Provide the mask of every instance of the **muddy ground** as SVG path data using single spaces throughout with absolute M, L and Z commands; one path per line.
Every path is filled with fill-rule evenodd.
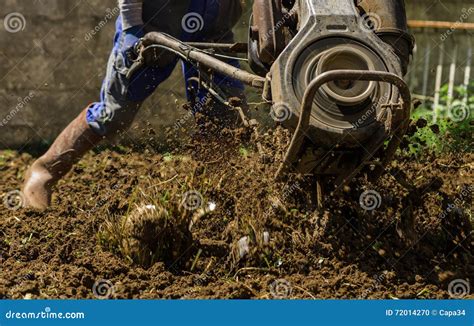
M 472 285 L 474 272 L 472 222 L 473 154 L 463 153 L 414 159 L 398 158 L 390 167 L 391 172 L 401 171 L 418 187 L 410 192 L 401 186 L 389 172 L 376 184 L 370 184 L 362 177 L 352 183 L 340 196 L 329 199 L 324 210 L 317 210 L 311 190 L 313 185 L 305 179 L 294 178 L 285 185 L 276 185 L 272 178 L 276 166 L 272 160 L 261 160 L 251 145 L 220 140 L 216 143 L 206 138 L 192 141 L 170 153 L 158 153 L 150 142 L 131 148 L 104 149 L 87 155 L 59 185 L 54 200 L 54 207 L 41 214 L 21 207 L 21 197 L 17 197 L 25 170 L 34 158 L 31 154 L 8 151 L 0 152 L 0 192 L 3 205 L 0 206 L 0 298 L 226 298 L 449 298 L 467 283 Z M 279 157 L 279 141 L 284 145 L 286 139 L 283 135 L 268 134 L 263 141 L 265 149 Z M 415 231 L 399 233 L 411 215 L 415 221 Z M 369 199 L 360 202 L 361 194 L 372 194 L 374 202 Z M 138 225 L 129 225 L 138 216 Z M 192 219 L 193 223 L 191 231 L 187 227 Z

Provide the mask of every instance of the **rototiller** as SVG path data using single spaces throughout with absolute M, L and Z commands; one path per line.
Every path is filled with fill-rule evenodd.
M 222 92 L 207 78 L 209 71 L 218 72 L 239 80 L 261 91 L 263 99 L 271 105 L 271 115 L 285 127 L 292 131 L 292 139 L 276 177 L 283 178 L 289 171 L 313 175 L 319 183 L 334 185 L 334 189 L 338 190 L 364 169 L 375 180 L 393 156 L 407 130 L 411 106 L 411 95 L 408 87 L 402 78 L 406 74 L 415 39 L 408 33 L 404 0 L 254 0 L 248 42 L 232 44 L 206 43 L 184 43 L 166 34 L 155 32 L 147 34 L 138 47 L 138 59 L 132 68 L 131 73 L 147 63 L 147 51 L 158 48 L 170 51 L 202 70 L 202 86 L 207 88 L 216 97 L 227 103 L 221 96 Z M 236 68 L 224 62 L 222 53 L 245 53 L 253 73 Z

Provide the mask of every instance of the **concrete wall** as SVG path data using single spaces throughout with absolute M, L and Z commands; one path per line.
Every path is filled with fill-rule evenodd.
M 97 100 L 112 41 L 115 19 L 117 15 L 116 0 L 2 0 L 0 11 L 0 147 L 17 147 L 40 142 L 50 142 L 70 120 L 80 112 L 87 104 Z M 176 99 L 182 98 L 183 90 L 178 70 L 171 80 L 161 87 L 161 91 L 153 96 L 141 110 L 140 117 L 135 126 L 143 125 L 143 120 L 150 121 L 157 128 L 172 124 L 184 114 L 175 103 Z M 15 25 L 11 13 L 19 13 L 24 17 L 24 21 L 16 20 L 21 25 Z M 138 134 L 136 128 L 132 128 L 130 132 L 131 138 Z M 13 25 L 7 27 L 7 20 Z
M 48 143 L 58 134 L 63 127 L 89 103 L 95 101 L 98 97 L 114 29 L 114 22 L 117 11 L 115 6 L 116 0 L 3 0 L 0 9 L 0 148 L 20 148 L 40 142 Z M 135 125 L 129 132 L 131 138 L 138 136 L 144 121 L 149 121 L 159 131 L 174 124 L 178 119 L 186 114 L 175 101 L 182 101 L 183 89 L 179 70 L 175 73 L 146 104 L 141 111 Z M 460 8 L 467 7 L 470 1 L 413 1 L 408 1 L 411 18 L 428 19 L 457 20 L 461 13 Z M 239 26 L 237 39 L 244 41 L 247 27 L 248 13 Z M 11 13 L 21 14 L 17 26 Z M 245 1 L 249 6 L 251 1 Z

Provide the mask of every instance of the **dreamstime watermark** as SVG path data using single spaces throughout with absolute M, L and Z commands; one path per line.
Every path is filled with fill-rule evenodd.
M 25 199 L 24 195 L 21 191 L 17 190 L 13 190 L 5 194 L 3 199 L 3 203 L 6 208 L 13 211 L 19 210 L 25 206 Z
M 283 15 L 281 19 L 277 21 L 275 25 L 262 36 L 262 40 L 266 41 L 270 38 L 273 38 L 273 34 L 284 26 L 285 24 L 292 16 L 296 11 L 296 6 L 295 6 L 288 12 Z
M 97 201 L 95 205 L 89 212 L 90 213 L 91 213 L 97 210 L 102 207 L 112 198 L 119 189 L 119 184 L 116 184 L 110 188 L 107 192 L 105 198 L 103 198 Z
M 10 121 L 14 119 L 14 118 L 36 95 L 34 91 L 30 91 L 29 95 L 23 98 L 18 98 L 18 102 L 16 106 L 1 120 L 0 121 L 0 127 L 3 127 L 7 125 Z
M 448 286 L 448 292 L 450 296 L 450 297 L 459 299 L 464 297 L 470 294 L 470 283 L 467 281 L 463 279 L 458 279 L 451 281 Z
M 208 92 L 205 97 L 203 97 L 196 103 L 193 106 L 187 113 L 174 124 L 174 129 L 177 130 L 181 129 L 187 121 L 194 117 L 194 114 L 201 111 L 207 102 L 211 99 L 212 95 Z
M 375 103 L 367 110 L 365 111 L 363 115 L 359 117 L 357 121 L 353 124 L 352 129 L 356 130 L 365 124 L 367 120 L 376 115 L 378 107 L 383 104 L 387 102 L 389 96 L 385 95 L 384 95 Z
M 268 216 L 273 212 L 278 209 L 279 205 L 283 206 L 283 204 L 286 200 L 292 196 L 294 192 L 301 189 L 300 183 L 298 181 L 289 185 L 285 186 L 280 197 L 278 197 L 274 198 L 272 203 L 268 210 L 265 211 L 264 216 Z
M 293 115 L 293 113 L 288 104 L 284 103 L 277 103 L 272 106 L 272 108 L 270 114 L 271 118 L 276 122 L 280 123 L 289 120 Z
M 461 11 L 462 11 L 461 15 L 457 21 L 453 23 L 453 25 L 446 31 L 442 34 L 441 33 L 440 39 L 442 42 L 446 41 L 454 32 L 459 26 L 468 20 L 470 16 L 474 13 L 474 7 L 470 7 L 469 9 L 464 8 L 463 7 Z
M 472 194 L 474 190 L 474 185 L 471 185 L 467 187 L 464 187 L 459 195 L 455 198 L 454 203 L 449 203 L 447 207 L 438 217 L 441 221 L 447 218 L 451 212 L 461 209 L 459 207 L 461 206 L 463 201 L 468 200 L 472 197 Z
M 203 196 L 199 192 L 195 190 L 192 190 L 185 193 L 184 192 L 182 203 L 181 203 L 184 208 L 191 211 L 196 210 L 202 207 L 204 201 Z
M 32 272 L 30 272 L 22 276 L 17 280 L 15 284 L 11 289 L 11 291 L 12 293 L 16 291 L 24 285 L 23 282 L 33 281 L 36 278 L 34 273 Z M 1 258 L 0 261 L 1 263 Z
M 118 7 L 114 7 L 113 9 L 107 8 L 106 10 L 106 14 L 92 30 L 88 31 L 84 37 L 84 40 L 87 42 L 91 40 L 95 35 L 101 31 L 104 26 L 105 26 L 117 16 L 120 14 L 120 8 Z
M 26 27 L 26 20 L 23 14 L 22 14 L 18 12 L 13 12 L 4 17 L 4 27 L 7 32 L 12 33 L 17 33 L 24 30 Z
M 102 279 L 95 282 L 92 289 L 93 294 L 96 298 L 101 299 L 108 299 L 112 298 L 115 294 L 115 287 L 113 283 L 111 281 Z
M 386 275 L 384 274 L 380 274 L 382 275 L 376 275 L 374 278 L 374 284 L 366 290 L 363 293 L 359 298 L 360 299 L 366 299 L 369 295 L 371 293 L 378 289 L 385 280 L 386 279 Z
M 443 119 L 449 119 L 455 123 L 460 123 L 468 120 L 471 116 L 471 114 L 474 109 L 473 104 L 469 104 L 464 101 L 456 100 L 451 103 L 449 103 L 445 106 L 439 106 L 434 108 L 432 114 L 432 124 L 436 124 Z
M 11 310 L 5 313 L 5 317 L 7 320 L 22 319 L 26 320 L 55 319 L 85 319 L 85 313 L 81 312 L 53 312 L 50 307 L 45 307 L 44 311 L 34 312 L 30 311 L 26 312 L 25 311 L 21 312 L 15 312 Z
M 296 191 L 301 189 L 300 183 L 297 180 L 297 182 L 290 184 L 292 185 L 286 186 L 283 190 L 283 192 L 281 198 L 281 202 L 285 201 Z
M 100 110 L 99 115 L 97 118 L 97 120 L 104 124 L 108 122 L 112 121 L 115 115 L 115 110 L 113 110 L 108 106 L 106 105 L 102 107 L 102 110 Z
M 290 282 L 284 279 L 278 279 L 276 280 L 270 284 L 270 292 L 273 298 L 276 299 L 285 299 L 290 297 L 292 293 L 292 286 Z
M 192 111 L 190 110 L 183 116 L 179 119 L 178 119 L 174 125 L 174 129 L 177 130 L 181 130 L 179 129 L 183 128 L 184 124 L 192 118 L 194 117 L 194 115 Z
M 365 191 L 361 194 L 359 199 L 359 203 L 362 208 L 367 211 L 372 211 L 377 209 L 381 206 L 382 202 L 382 200 L 381 196 L 377 191 L 373 190 L 368 190 L 366 191 Z
M 461 102 L 455 102 L 448 107 L 448 118 L 449 118 L 453 121 L 458 123 L 467 120 L 470 116 L 471 112 L 471 108 L 470 107 L 467 103 Z
M 195 33 L 202 30 L 204 27 L 204 20 L 202 16 L 198 13 L 194 12 L 190 12 L 183 17 L 181 22 L 183 30 L 188 33 Z
M 366 32 L 372 33 L 378 30 L 382 25 L 382 20 L 380 16 L 375 13 L 371 12 L 372 13 L 366 13 L 361 16 L 360 25 L 362 30 Z

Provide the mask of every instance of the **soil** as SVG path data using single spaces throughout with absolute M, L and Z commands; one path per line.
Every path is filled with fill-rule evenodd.
M 329 197 L 324 209 L 317 209 L 311 189 L 314 185 L 305 178 L 292 177 L 286 184 L 276 184 L 272 177 L 288 137 L 283 130 L 266 133 L 261 140 L 271 159 L 261 160 L 245 132 L 217 137 L 203 134 L 165 154 L 153 150 L 153 143 L 133 148 L 111 148 L 89 153 L 58 185 L 53 207 L 45 212 L 37 212 L 21 207 L 21 196 L 11 192 L 20 189 L 25 170 L 34 159 L 31 154 L 8 151 L 0 152 L 0 191 L 2 203 L 0 207 L 0 298 L 324 298 L 450 298 L 449 285 L 457 279 L 472 283 L 474 273 L 472 221 L 473 154 L 466 153 L 411 159 L 399 157 L 377 183 L 371 185 L 361 176 L 346 187 L 341 195 Z M 394 179 L 401 174 L 417 187 L 408 190 Z M 362 198 L 361 194 L 376 194 L 373 198 Z M 414 229 L 406 227 L 413 219 Z

